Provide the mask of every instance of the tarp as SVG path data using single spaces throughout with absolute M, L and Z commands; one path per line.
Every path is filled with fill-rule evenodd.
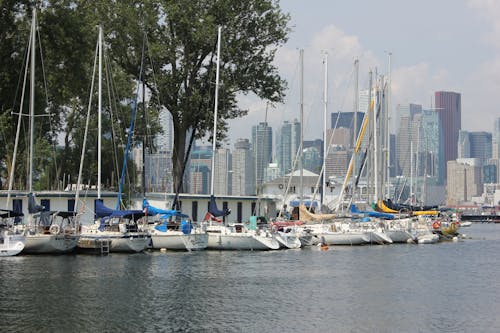
M 316 201 L 307 200 L 303 200 L 302 203 L 304 206 L 309 207 L 318 207 L 318 202 Z M 293 207 L 299 207 L 300 203 L 300 201 L 298 200 L 292 200 L 294 201 L 290 201 L 290 206 Z
M 336 217 L 336 214 L 315 214 L 311 212 L 307 209 L 305 205 L 301 205 L 300 207 L 299 205 L 299 214 L 300 220 L 308 222 L 312 221 L 327 220 L 332 219 Z
M 115 217 L 121 217 L 136 220 L 144 216 L 146 214 L 141 210 L 114 210 L 104 206 L 103 202 L 99 200 L 96 200 L 95 205 L 95 214 L 97 218 L 108 217 L 110 218 Z
M 147 199 L 143 199 L 143 203 L 142 205 L 144 213 L 148 215 L 161 215 L 160 217 L 163 219 L 167 219 L 173 216 L 185 218 L 186 218 L 190 217 L 188 215 L 184 214 L 177 210 L 168 210 L 155 207 L 150 205 Z
M 355 204 L 352 204 L 351 207 L 351 213 L 356 214 L 366 215 L 370 217 L 374 217 L 388 219 L 394 219 L 394 215 L 392 214 L 379 212 L 371 211 L 359 211 Z
M 209 213 L 215 217 L 223 217 L 228 215 L 232 212 L 231 211 L 230 209 L 219 210 L 217 207 L 217 206 L 214 195 L 211 195 L 210 199 L 209 208 Z
M 28 196 L 28 212 L 31 214 L 37 213 L 43 211 L 44 207 L 36 203 L 35 197 L 33 193 L 29 193 Z

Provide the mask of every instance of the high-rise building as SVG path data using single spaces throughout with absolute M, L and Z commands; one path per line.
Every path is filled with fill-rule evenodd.
M 415 104 L 410 104 L 406 105 L 398 105 L 397 109 L 400 116 L 400 123 L 399 130 L 397 134 L 396 149 L 398 175 L 409 177 L 411 172 L 411 168 L 415 166 L 416 161 L 415 156 L 420 149 L 419 143 L 422 136 L 421 133 L 422 125 L 422 109 L 421 105 Z M 413 166 L 409 165 L 413 158 Z M 414 157 L 410 156 L 413 151 Z
M 495 119 L 493 132 L 492 135 L 492 158 L 495 159 L 500 159 L 500 117 Z
M 212 146 L 199 146 L 201 147 L 196 147 L 192 150 L 191 154 L 189 172 L 190 170 L 189 193 L 196 194 L 209 194 L 211 190 L 210 188 L 211 182 L 211 170 L 212 150 Z
M 272 160 L 272 128 L 268 126 L 267 122 L 262 122 L 257 125 L 252 127 L 252 149 L 255 163 L 256 167 L 255 171 L 256 175 L 256 184 L 262 184 L 264 177 L 264 170 Z
M 461 95 L 455 92 L 437 91 L 435 94 L 435 107 L 438 112 L 443 133 L 444 158 L 444 162 L 452 161 L 456 159 L 458 155 L 458 146 L 459 132 L 461 128 Z M 447 171 L 445 170 L 445 176 Z
M 174 191 L 171 178 L 173 167 L 172 163 L 173 141 L 173 121 L 170 112 L 164 109 L 159 113 L 159 122 L 162 128 L 162 132 L 156 135 L 154 139 L 154 144 L 157 148 L 156 152 L 146 152 L 144 164 L 145 171 L 146 187 L 147 191 L 165 191 L 170 192 Z
M 300 123 L 296 118 L 293 122 L 285 121 L 284 122 L 280 130 L 280 135 L 277 136 L 276 145 L 276 153 L 277 161 L 282 175 L 283 174 L 291 172 L 293 165 L 293 163 L 297 155 L 300 144 L 300 134 L 301 128 Z
M 420 145 L 421 149 L 418 149 L 422 155 L 423 164 L 420 168 L 426 177 L 433 177 L 436 184 L 442 184 L 444 181 L 444 173 L 443 144 L 442 132 L 438 112 L 435 110 L 422 109 L 421 127 L 422 126 Z
M 471 132 L 460 130 L 459 134 L 458 153 L 459 158 L 478 158 L 483 165 L 486 161 L 492 158 L 492 134 L 487 132 Z
M 349 137 L 351 141 L 349 144 L 350 148 L 353 144 L 353 139 L 355 135 L 357 136 L 361 127 L 365 113 L 363 109 L 363 111 L 357 112 L 356 119 L 356 126 L 358 130 L 354 131 L 354 124 L 355 112 L 345 112 L 331 113 L 331 129 L 338 129 L 343 128 L 349 130 Z
M 474 196 L 479 196 L 482 192 L 483 186 L 481 176 L 481 167 L 478 159 L 471 158 L 469 159 L 459 159 L 447 162 L 447 173 L 448 177 L 447 182 L 447 198 L 446 200 L 448 205 L 455 205 L 466 202 L 470 202 Z
M 214 195 L 230 195 L 231 183 L 231 179 L 229 171 L 232 167 L 231 155 L 229 149 L 224 148 L 220 148 L 216 150 L 214 168 L 214 173 L 213 171 L 214 179 Z
M 235 148 L 232 153 L 232 195 L 256 195 L 255 186 L 255 164 L 251 150 L 250 151 L 251 145 L 248 139 L 238 139 L 235 144 Z

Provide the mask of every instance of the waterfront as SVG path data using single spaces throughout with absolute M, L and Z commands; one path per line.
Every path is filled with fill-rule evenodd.
M 500 324 L 496 311 L 500 300 L 500 258 L 500 224 L 477 224 L 462 230 L 471 239 L 427 245 L 405 245 L 332 247 L 327 251 L 321 251 L 316 247 L 306 249 L 256 252 L 149 252 L 138 254 L 112 254 L 104 257 L 88 255 L 34 256 L 5 257 L 0 259 L 0 331 L 5 332 L 347 332 L 499 332 Z

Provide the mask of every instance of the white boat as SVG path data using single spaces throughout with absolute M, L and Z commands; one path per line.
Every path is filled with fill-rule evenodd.
M 14 256 L 20 253 L 24 249 L 25 243 L 25 237 L 20 233 L 16 233 L 13 227 L 15 219 L 23 216 L 22 214 L 7 210 L 0 210 L 0 257 L 9 256 Z
M 411 222 L 412 222 L 411 218 L 406 218 L 404 219 L 398 219 L 387 221 L 385 223 L 386 228 L 385 230 L 386 234 L 390 237 L 393 243 L 410 243 L 415 241 L 416 239 L 415 235 L 411 231 Z
M 75 226 L 71 229 L 63 229 L 63 225 L 56 224 L 55 219 L 58 217 L 64 217 L 56 212 L 52 212 L 44 211 L 44 207 L 36 205 L 33 192 L 34 141 L 35 113 L 35 66 L 36 34 L 36 9 L 33 8 L 30 36 L 30 40 L 28 53 L 30 57 L 30 81 L 29 116 L 29 158 L 28 163 L 29 167 L 28 178 L 28 210 L 29 212 L 27 225 L 15 227 L 16 232 L 22 231 L 25 237 L 25 242 L 23 250 L 24 253 L 63 253 L 72 251 L 75 248 L 78 237 Z M 19 136 L 19 123 L 16 134 L 11 172 L 9 182 L 9 195 L 12 188 L 13 172 L 15 169 L 15 161 Z M 21 122 L 22 109 L 19 113 L 19 122 Z M 24 85 L 22 95 L 24 97 Z M 7 203 L 10 201 L 8 196 Z
M 417 236 L 417 240 L 418 244 L 433 244 L 438 242 L 439 241 L 439 237 L 437 234 L 431 233 L 426 233 Z
M 147 232 L 139 230 L 137 220 L 144 216 L 143 210 L 112 210 L 106 207 L 98 200 L 96 204 L 95 212 L 98 218 L 94 224 L 87 226 L 82 226 L 82 229 L 78 246 L 81 251 L 94 251 L 101 245 L 103 241 L 109 241 L 109 252 L 141 252 L 147 248 L 151 239 Z
M 289 230 L 278 231 L 274 232 L 274 236 L 278 242 L 280 246 L 280 248 L 293 249 L 301 248 L 301 242 L 297 233 L 292 230 L 288 229 Z
M 208 244 L 208 235 L 205 229 L 197 223 L 192 222 L 188 215 L 176 210 L 169 210 L 157 208 L 150 205 L 147 199 L 143 199 L 142 209 L 149 215 L 146 223 L 138 225 L 151 236 L 151 249 L 179 250 L 183 251 L 200 250 L 207 248 Z
M 61 254 L 71 252 L 76 248 L 79 238 L 76 222 L 76 213 L 72 212 L 43 211 L 36 213 L 30 213 L 31 222 L 24 226 L 25 246 L 22 253 L 35 254 Z
M 217 225 L 211 225 L 207 226 L 206 230 L 208 234 L 208 245 L 207 249 L 216 250 L 276 250 L 280 248 L 278 241 L 274 237 L 268 230 L 253 230 L 246 228 L 243 224 L 239 223 L 229 226 L 225 226 L 221 224 Z
M 353 230 L 350 228 L 348 223 L 342 222 L 334 222 L 336 223 L 324 224 L 310 225 L 313 235 L 315 235 L 318 242 L 321 239 L 323 239 L 326 245 L 361 245 L 368 244 L 370 240 L 367 234 L 363 231 L 357 230 Z
M 469 227 L 473 224 L 472 223 L 471 221 L 461 221 L 460 223 L 459 221 L 460 227 Z

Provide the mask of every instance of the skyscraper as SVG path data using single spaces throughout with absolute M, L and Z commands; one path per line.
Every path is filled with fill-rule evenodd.
M 437 91 L 435 94 L 435 107 L 438 112 L 443 132 L 444 158 L 444 162 L 446 163 L 451 160 L 456 160 L 458 153 L 458 147 L 459 131 L 461 128 L 461 95 L 455 92 Z M 446 176 L 446 169 L 444 169 L 445 174 Z
M 492 134 L 487 132 L 471 132 L 460 130 L 459 133 L 459 144 L 458 146 L 459 158 L 475 158 L 479 159 L 481 165 L 484 165 L 492 156 Z
M 294 160 L 297 155 L 298 150 L 300 143 L 300 129 L 301 131 L 300 123 L 296 118 L 293 122 L 285 121 L 281 127 L 280 134 L 277 138 L 276 143 L 277 141 L 276 150 L 277 150 L 276 155 L 281 174 L 289 173 L 292 169 Z
M 238 139 L 234 145 L 235 148 L 232 154 L 232 195 L 252 195 L 256 194 L 255 187 L 255 164 L 251 150 L 250 151 L 251 145 L 248 139 Z
M 495 159 L 500 159 L 500 118 L 496 118 L 494 124 L 494 126 L 492 138 L 492 158 Z
M 257 125 L 252 127 L 252 149 L 255 163 L 256 167 L 255 174 L 256 172 L 256 184 L 261 184 L 264 179 L 264 170 L 267 166 L 272 160 L 272 128 L 268 126 L 267 122 L 262 122 Z

